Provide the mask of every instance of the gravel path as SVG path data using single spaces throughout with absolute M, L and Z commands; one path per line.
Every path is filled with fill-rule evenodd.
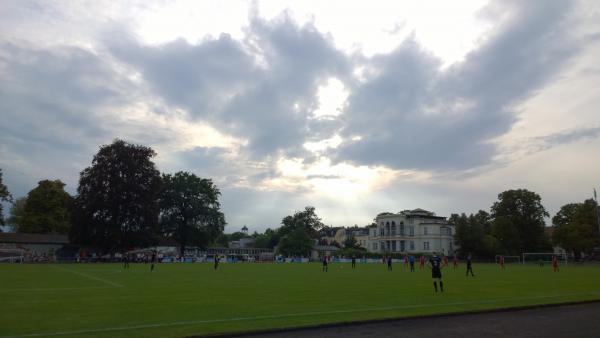
M 286 330 L 284 331 L 230 336 L 230 337 L 251 338 L 257 337 L 276 338 L 284 337 L 289 338 L 312 337 L 342 338 L 363 337 L 429 337 L 433 338 L 450 337 L 482 337 L 486 338 L 505 337 L 515 338 L 526 337 L 600 337 L 600 302 L 582 304 L 555 306 L 518 310 L 458 315 L 453 315 L 359 323 L 316 328 Z

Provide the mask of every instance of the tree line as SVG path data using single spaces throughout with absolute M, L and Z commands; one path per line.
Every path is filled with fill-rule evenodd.
M 224 215 L 220 208 L 219 198 L 221 194 L 217 186 L 209 179 L 199 177 L 192 173 L 180 171 L 174 174 L 159 173 L 152 159 L 157 153 L 147 146 L 136 145 L 117 139 L 111 144 L 102 146 L 94 156 L 91 165 L 81 171 L 76 196 L 71 196 L 64 190 L 65 184 L 59 180 L 43 180 L 24 197 L 13 200 L 2 180 L 2 174 L 0 170 L 0 200 L 13 202 L 7 223 L 18 232 L 31 233 L 49 233 L 68 234 L 72 243 L 96 248 L 106 253 L 123 251 L 135 247 L 144 247 L 157 244 L 162 238 L 174 238 L 184 248 L 191 245 L 205 247 L 221 235 L 226 224 Z M 0 220 L 4 226 L 3 211 L 0 204 Z
M 13 202 L 7 222 L 18 232 L 68 234 L 72 243 L 94 247 L 106 252 L 115 252 L 130 248 L 154 245 L 164 238 L 173 238 L 180 244 L 182 253 L 187 246 L 205 247 L 209 245 L 227 246 L 229 241 L 244 237 L 243 233 L 224 234 L 225 218 L 219 203 L 220 191 L 211 179 L 201 178 L 192 173 L 181 171 L 174 174 L 160 173 L 151 159 L 157 155 L 151 148 L 117 139 L 112 144 L 101 146 L 90 166 L 81 171 L 76 196 L 71 196 L 64 190 L 65 184 L 59 180 L 43 180 L 25 196 L 14 200 L 2 180 L 2 172 L 0 168 L 0 201 Z M 598 204 L 594 199 L 564 205 L 552 219 L 553 227 L 552 236 L 546 236 L 545 217 L 549 217 L 538 194 L 524 189 L 501 192 L 488 212 L 481 210 L 474 214 L 452 214 L 448 220 L 455 228 L 455 240 L 461 254 L 471 253 L 481 257 L 492 257 L 497 254 L 518 255 L 527 251 L 551 251 L 553 244 L 576 254 L 587 252 L 600 245 L 600 236 L 597 224 Z M 324 225 L 312 206 L 283 218 L 279 228 L 267 228 L 263 234 L 254 233 L 255 247 L 272 248 L 286 256 L 308 256 Z M 365 252 L 352 237 L 344 243 L 344 252 L 359 254 Z M 2 203 L 0 204 L 0 224 L 5 225 Z
M 589 199 L 581 203 L 571 203 L 564 205 L 552 219 L 553 227 L 550 235 L 546 232 L 545 217 L 550 217 L 541 202 L 541 198 L 537 193 L 522 189 L 504 191 L 498 195 L 498 200 L 490 207 L 490 213 L 480 210 L 474 214 L 452 214 L 448 221 L 455 226 L 455 243 L 460 247 L 459 252 L 464 255 L 471 253 L 480 257 L 493 257 L 498 254 L 507 255 L 520 255 L 524 252 L 551 252 L 553 246 L 560 246 L 568 252 L 573 252 L 578 258 L 581 252 L 590 253 L 594 247 L 600 245 L 600 236 L 597 221 L 598 206 L 595 200 Z

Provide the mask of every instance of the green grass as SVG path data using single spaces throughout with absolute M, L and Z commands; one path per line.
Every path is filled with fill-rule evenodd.
M 388 272 L 383 264 L 359 264 L 355 271 L 347 264 L 331 264 L 329 273 L 322 273 L 320 264 L 221 264 L 219 271 L 213 271 L 211 264 L 159 264 L 154 272 L 149 272 L 149 265 L 133 264 L 129 270 L 123 271 L 120 264 L 38 265 L 0 264 L 0 336 L 42 336 L 49 335 L 77 337 L 168 337 L 222 333 L 362 320 L 390 318 L 573 301 L 600 299 L 597 282 L 600 278 L 600 266 L 562 266 L 560 273 L 553 273 L 550 267 L 508 265 L 504 272 L 495 265 L 474 265 L 476 277 L 464 277 L 464 264 L 455 272 L 452 268 L 444 270 L 445 293 L 434 294 L 429 269 L 412 273 L 395 264 L 393 272 Z

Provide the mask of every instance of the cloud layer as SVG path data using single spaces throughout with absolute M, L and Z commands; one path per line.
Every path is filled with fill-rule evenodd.
M 92 23 L 78 31 L 81 22 L 69 16 L 68 4 L 10 5 L 4 16 L 11 16 L 16 36 L 0 35 L 0 164 L 13 194 L 22 196 L 42 178 L 61 178 L 74 193 L 79 171 L 89 164 L 98 146 L 118 137 L 148 145 L 158 150 L 157 164 L 164 171 L 189 170 L 215 180 L 224 191 L 224 206 L 232 224 L 247 223 L 262 227 L 305 205 L 321 205 L 335 222 L 353 224 L 366 221 L 395 201 L 403 188 L 419 196 L 414 206 L 447 208 L 440 211 L 461 211 L 468 207 L 463 204 L 453 207 L 441 202 L 426 205 L 437 184 L 446 192 L 458 189 L 450 177 L 480 177 L 520 159 L 558 146 L 598 140 L 600 121 L 589 117 L 569 130 L 557 125 L 549 132 L 526 139 L 519 148 L 504 145 L 497 140 L 508 137 L 522 116 L 522 105 L 552 84 L 561 81 L 560 75 L 598 43 L 596 26 L 584 26 L 594 21 L 594 16 L 581 17 L 582 8 L 594 5 L 586 2 L 545 1 L 492 1 L 478 15 L 492 26 L 461 61 L 448 66 L 412 33 L 389 52 L 367 56 L 358 50 L 349 51 L 336 48 L 335 36 L 318 30 L 314 22 L 298 23 L 288 11 L 268 21 L 251 8 L 242 39 L 223 33 L 216 37 L 208 36 L 194 43 L 182 38 L 160 44 L 143 43 L 115 11 L 94 23 L 93 15 L 81 15 Z M 334 78 L 349 96 L 336 111 L 323 112 L 319 97 L 321 89 Z M 33 30 L 42 27 L 66 32 L 62 39 L 40 41 Z M 321 193 L 329 188 L 353 197 L 336 209 L 332 194 Z M 466 200 L 475 200 L 488 192 L 460 191 Z M 31 26 L 13 18 L 24 13 L 33 18 Z M 337 213 L 350 207 L 360 208 L 346 219 Z M 584 75 L 597 83 L 598 74 L 588 72 Z M 85 8 L 76 7 L 75 13 L 87 13 Z

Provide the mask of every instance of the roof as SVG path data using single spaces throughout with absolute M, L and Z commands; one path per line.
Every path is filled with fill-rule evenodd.
M 68 235 L 58 234 L 43 234 L 21 233 L 0 233 L 0 243 L 13 243 L 36 244 L 68 244 L 69 242 Z

